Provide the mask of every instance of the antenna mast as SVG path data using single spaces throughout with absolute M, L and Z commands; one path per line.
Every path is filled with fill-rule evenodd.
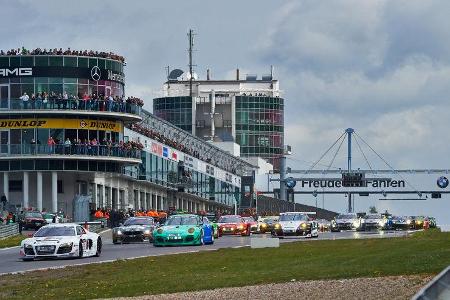
M 193 95 L 192 87 L 193 77 L 193 60 L 192 56 L 193 52 L 193 43 L 194 34 L 192 29 L 190 29 L 188 34 L 189 44 L 188 55 L 189 53 L 189 69 L 190 77 L 189 84 L 190 90 L 189 88 L 190 93 L 190 97 L 194 96 Z

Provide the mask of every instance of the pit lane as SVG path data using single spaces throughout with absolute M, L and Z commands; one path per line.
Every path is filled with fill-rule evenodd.
M 271 238 L 269 234 L 256 234 L 251 237 L 231 236 L 224 236 L 215 240 L 214 245 L 173 247 L 153 247 L 149 242 L 113 245 L 110 231 L 102 232 L 103 246 L 102 255 L 99 257 L 91 257 L 80 259 L 66 259 L 60 260 L 50 259 L 25 262 L 19 258 L 19 247 L 0 250 L 0 274 L 17 273 L 42 269 L 53 268 L 59 268 L 67 266 L 106 262 L 121 259 L 129 259 L 141 257 L 204 251 L 211 251 L 223 248 L 236 248 L 250 246 L 250 238 Z M 308 242 L 318 240 L 351 239 L 380 238 L 401 237 L 410 233 L 405 231 L 365 232 L 353 232 L 349 231 L 335 233 L 327 232 L 319 234 L 319 238 L 309 239 L 294 237 L 286 237 L 280 240 L 281 243 L 300 241 Z

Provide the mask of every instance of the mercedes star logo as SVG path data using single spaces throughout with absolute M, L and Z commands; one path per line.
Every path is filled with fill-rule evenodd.
M 99 67 L 98 66 L 94 66 L 91 70 L 91 78 L 95 81 L 96 81 L 100 80 L 101 76 L 101 71 Z

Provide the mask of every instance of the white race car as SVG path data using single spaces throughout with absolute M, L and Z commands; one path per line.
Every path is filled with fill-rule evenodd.
M 319 230 L 317 221 L 312 220 L 308 217 L 307 213 L 295 212 L 288 212 L 284 213 L 280 213 L 280 217 L 278 223 L 274 225 L 274 229 L 272 232 L 272 236 L 282 238 L 285 236 L 296 236 L 315 237 L 317 238 L 319 234 Z
M 102 248 L 102 241 L 100 236 L 96 233 L 90 232 L 83 228 L 81 225 L 72 223 L 55 223 L 41 227 L 33 236 L 22 241 L 20 248 L 20 255 L 23 260 L 32 260 L 36 258 L 54 258 L 77 257 L 79 258 L 91 256 L 100 256 Z

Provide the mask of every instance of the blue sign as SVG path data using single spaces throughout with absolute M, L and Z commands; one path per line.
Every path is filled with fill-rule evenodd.
M 286 178 L 285 183 L 288 188 L 294 188 L 296 184 L 296 180 L 294 178 L 290 177 L 288 178 Z
M 167 147 L 163 147 L 163 157 L 164 157 L 168 158 L 169 156 L 169 149 Z

